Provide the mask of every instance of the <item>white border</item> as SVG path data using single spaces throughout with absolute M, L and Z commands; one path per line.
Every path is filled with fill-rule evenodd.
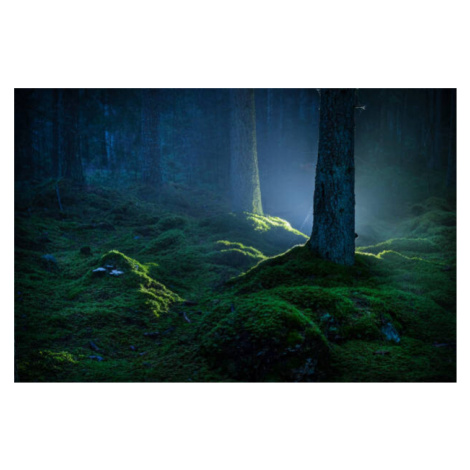
M 2 215 L 8 222 L 2 229 L 3 260 L 1 285 L 6 308 L 2 309 L 0 346 L 2 403 L 1 418 L 4 449 L 0 458 L 4 468 L 90 469 L 117 468 L 249 468 L 296 468 L 317 465 L 321 468 L 395 469 L 400 468 L 467 469 L 470 462 L 464 447 L 468 422 L 468 370 L 466 274 L 468 251 L 464 236 L 467 230 L 465 175 L 468 175 L 468 141 L 463 131 L 468 123 L 468 16 L 458 2 L 338 2 L 229 2 L 174 0 L 170 2 L 107 2 L 9 1 L 1 7 L 2 80 L 1 95 L 2 162 Z M 13 384 L 13 87 L 336 87 L 458 87 L 459 261 L 458 384 L 274 384 L 175 384 L 123 385 Z

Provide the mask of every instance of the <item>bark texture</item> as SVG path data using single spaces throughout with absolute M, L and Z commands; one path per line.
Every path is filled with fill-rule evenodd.
M 356 98 L 356 93 L 354 89 L 329 89 L 321 91 L 320 128 L 318 159 L 316 173 L 314 199 L 314 218 L 313 229 L 309 244 L 310 248 L 320 257 L 342 265 L 353 265 L 355 249 L 355 204 L 354 181 L 355 174 L 354 161 L 354 118 Z
M 257 156 L 255 110 L 254 89 L 233 89 L 231 93 L 231 191 L 232 211 L 237 212 L 248 212 L 263 215 L 262 207 Z

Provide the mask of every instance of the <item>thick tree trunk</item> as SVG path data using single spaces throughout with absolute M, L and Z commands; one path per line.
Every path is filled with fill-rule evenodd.
M 143 183 L 157 191 L 161 190 L 162 180 L 159 129 L 159 121 L 158 104 L 159 98 L 158 93 L 158 89 L 142 89 L 142 96 L 141 121 L 141 139 L 142 177 Z
M 314 221 L 312 234 L 309 243 L 311 250 L 322 258 L 344 265 L 354 265 L 355 241 L 354 146 L 354 117 L 356 98 L 356 93 L 354 89 L 328 89 L 321 91 L 320 128 L 319 148 L 316 174 L 314 200 Z
M 237 212 L 247 212 L 259 214 L 263 214 L 262 207 L 257 156 L 255 111 L 254 90 L 246 89 L 233 89 L 231 93 L 231 189 L 232 211 Z

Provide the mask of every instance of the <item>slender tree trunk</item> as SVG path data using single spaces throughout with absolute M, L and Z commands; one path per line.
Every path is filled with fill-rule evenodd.
M 315 183 L 314 204 L 314 221 L 312 234 L 309 243 L 311 250 L 322 258 L 344 265 L 354 265 L 355 239 L 354 148 L 354 114 L 356 99 L 356 93 L 354 89 L 327 89 L 321 91 L 320 126 L 320 134 L 318 158 Z
M 447 188 L 455 188 L 456 182 L 456 89 L 451 90 L 451 100 L 450 115 L 449 138 L 448 156 L 447 167 L 446 184 Z
M 64 177 L 73 181 L 78 184 L 84 184 L 84 176 L 80 151 L 79 122 L 79 89 L 64 89 L 63 94 L 64 119 L 63 126 L 64 141 L 63 172 Z
M 161 188 L 162 182 L 160 140 L 159 119 L 158 106 L 159 94 L 157 89 L 142 89 L 142 96 L 141 121 L 141 154 L 143 167 L 142 176 L 143 183 L 147 186 L 152 188 L 158 192 Z
M 442 111 L 442 90 L 437 88 L 434 92 L 434 101 L 435 99 L 434 108 L 435 112 L 433 126 L 433 138 L 432 153 L 431 168 L 436 170 L 441 168 L 441 143 L 442 121 L 441 117 Z
M 59 175 L 59 142 L 60 136 L 59 129 L 60 109 L 59 111 L 60 90 L 54 88 L 53 93 L 53 107 L 52 130 L 52 150 L 51 156 L 52 164 L 52 174 L 53 178 L 57 178 Z
M 232 211 L 237 212 L 248 212 L 262 215 L 262 208 L 257 155 L 255 110 L 254 89 L 233 89 L 231 93 L 231 189 Z
M 33 152 L 33 142 L 32 135 L 33 131 L 32 124 L 32 101 L 34 91 L 30 89 L 15 89 L 15 134 L 14 138 L 15 152 L 15 179 L 20 180 L 27 180 L 34 177 Z

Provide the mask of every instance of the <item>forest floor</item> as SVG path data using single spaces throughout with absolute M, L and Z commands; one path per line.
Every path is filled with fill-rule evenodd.
M 327 381 L 372 382 L 456 381 L 456 222 L 455 201 L 432 197 L 406 208 L 406 215 L 399 220 L 383 220 L 375 244 L 357 248 L 355 267 L 342 267 L 314 258 L 304 245 L 308 238 L 280 218 L 230 214 L 214 195 L 170 185 L 156 205 L 134 188 L 122 192 L 91 185 L 78 191 L 64 183 L 48 182 L 33 188 L 17 187 L 15 202 L 15 380 L 25 382 L 216 381 Z

